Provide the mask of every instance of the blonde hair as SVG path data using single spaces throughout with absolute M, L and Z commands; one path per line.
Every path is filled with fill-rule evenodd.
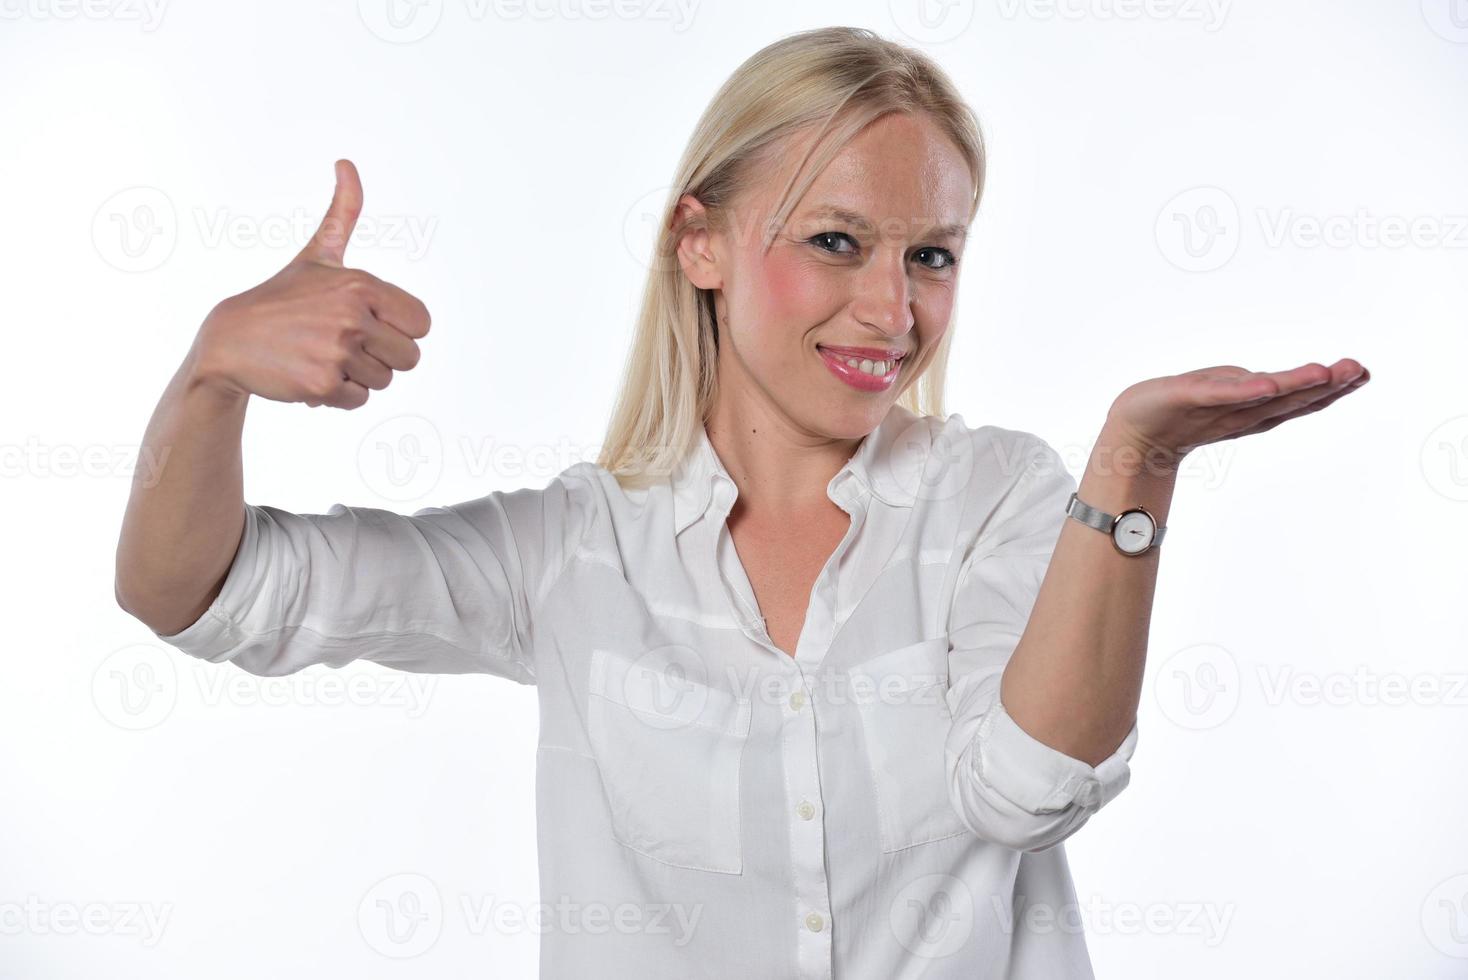
M 927 114 L 953 142 L 968 163 L 976 184 L 969 222 L 977 211 L 984 183 L 985 148 L 978 120 L 942 69 L 922 52 L 891 42 L 864 28 L 826 27 L 783 37 L 749 57 L 724 83 L 702 115 L 685 150 L 662 209 L 634 338 L 625 363 L 623 381 L 596 464 L 612 473 L 624 488 L 644 487 L 672 470 L 694 444 L 716 394 L 716 327 L 712 292 L 692 285 L 676 259 L 677 242 L 693 225 L 673 222 L 679 198 L 690 193 L 707 207 L 710 228 L 722 226 L 728 205 L 769 171 L 767 165 L 794 134 L 819 125 L 801 168 L 811 164 L 797 187 L 798 168 L 777 204 L 771 226 L 778 229 L 818 175 L 847 142 L 875 119 L 893 112 Z M 943 393 L 952 328 L 915 368 L 898 402 L 919 415 L 943 415 Z

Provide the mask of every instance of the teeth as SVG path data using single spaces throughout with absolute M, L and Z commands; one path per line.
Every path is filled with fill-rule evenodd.
M 876 376 L 883 376 L 890 372 L 896 364 L 895 360 L 874 361 L 867 359 L 848 358 L 846 362 L 848 366 L 854 367 L 866 373 Z

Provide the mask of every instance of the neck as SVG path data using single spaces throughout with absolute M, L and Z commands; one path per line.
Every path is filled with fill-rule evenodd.
M 831 507 L 825 487 L 858 449 L 861 440 L 835 438 L 805 429 L 769 406 L 755 402 L 718 399 L 705 424 L 711 444 L 738 488 L 740 509 L 769 516 L 794 515 Z

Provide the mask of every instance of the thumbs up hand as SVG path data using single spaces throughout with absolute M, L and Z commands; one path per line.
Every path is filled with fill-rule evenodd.
M 369 390 L 386 388 L 394 371 L 411 370 L 421 357 L 417 341 L 428 333 L 431 318 L 424 304 L 406 291 L 359 269 L 345 268 L 345 249 L 362 209 L 363 193 L 356 167 L 346 159 L 336 161 L 336 187 L 329 209 L 310 241 L 279 273 L 249 290 L 221 301 L 206 318 L 191 350 L 200 379 L 232 393 L 258 395 L 271 400 L 352 409 L 366 403 Z

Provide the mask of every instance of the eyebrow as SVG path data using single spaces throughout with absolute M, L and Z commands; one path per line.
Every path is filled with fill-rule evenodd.
M 825 204 L 816 207 L 810 212 L 810 216 L 834 219 L 871 233 L 873 226 L 869 219 L 857 212 L 835 205 Z M 965 241 L 967 234 L 967 226 L 955 223 L 936 226 L 926 232 L 941 237 L 953 237 Z

